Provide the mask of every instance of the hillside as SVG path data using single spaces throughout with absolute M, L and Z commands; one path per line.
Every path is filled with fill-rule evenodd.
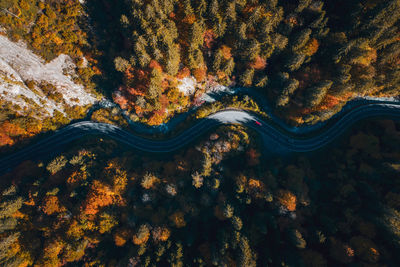
M 400 19 L 400 4 L 398 0 L 386 1 L 331 1 L 293 0 L 287 1 L 205 0 L 181 1 L 162 0 L 122 2 L 114 8 L 100 2 L 95 5 L 111 16 L 119 17 L 119 21 L 105 23 L 100 21 L 98 26 L 106 31 L 108 36 L 119 39 L 119 50 L 109 49 L 109 62 L 114 61 L 116 71 L 122 72 L 123 77 L 118 90 L 114 92 L 114 100 L 137 116 L 141 121 L 153 123 L 165 120 L 182 98 L 176 89 L 179 78 L 190 77 L 196 80 L 195 93 L 191 100 L 196 99 L 207 87 L 202 86 L 210 81 L 229 86 L 253 87 L 264 94 L 277 114 L 294 124 L 313 123 L 327 119 L 337 112 L 347 101 L 360 96 L 398 96 L 400 92 Z M 343 14 L 342 6 L 353 12 Z
M 154 267 L 158 266 L 239 267 L 275 266 L 288 267 L 400 267 L 400 121 L 400 46 L 400 0 L 0 0 L 0 265 L 9 267 L 100 266 Z
M 20 136 L 33 135 L 44 130 L 54 129 L 55 125 L 60 124 L 65 124 L 70 120 L 84 116 L 86 108 L 96 102 L 96 96 L 83 86 L 74 82 L 73 79 L 76 67 L 69 56 L 62 54 L 48 63 L 32 52 L 21 42 L 17 43 L 11 41 L 4 36 L 0 36 L 0 98 L 1 104 L 0 133 L 1 137 L 0 145 L 13 144 L 14 140 Z

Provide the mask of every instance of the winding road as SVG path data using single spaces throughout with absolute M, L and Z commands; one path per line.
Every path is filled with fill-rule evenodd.
M 176 136 L 166 140 L 152 140 L 135 135 L 115 125 L 85 121 L 77 122 L 58 130 L 51 135 L 0 160 L 0 173 L 6 172 L 25 160 L 39 158 L 53 153 L 60 150 L 64 146 L 74 140 L 90 135 L 99 135 L 106 136 L 135 149 L 155 153 L 171 152 L 183 147 L 207 131 L 219 125 L 226 124 L 240 124 L 252 128 L 262 136 L 265 147 L 271 151 L 298 152 L 309 152 L 320 148 L 331 142 L 356 122 L 371 117 L 382 117 L 393 119 L 400 119 L 400 101 L 368 101 L 361 105 L 357 105 L 347 109 L 338 116 L 334 117 L 317 129 L 307 131 L 300 134 L 298 128 L 292 128 L 273 118 L 268 122 L 262 120 L 252 113 L 240 110 L 229 109 L 220 111 L 198 121 L 191 127 Z

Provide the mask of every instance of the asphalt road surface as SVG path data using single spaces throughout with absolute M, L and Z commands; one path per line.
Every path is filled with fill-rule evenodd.
M 307 152 L 319 149 L 331 142 L 356 122 L 371 117 L 383 117 L 391 119 L 396 119 L 400 118 L 400 103 L 395 102 L 391 103 L 377 101 L 377 103 L 370 103 L 353 108 L 347 111 L 334 121 L 316 133 L 310 133 L 306 135 L 297 135 L 295 133 L 271 123 L 262 120 L 252 113 L 239 110 L 223 110 L 208 116 L 207 118 L 198 120 L 195 124 L 178 135 L 166 140 L 153 140 L 137 136 L 117 126 L 109 124 L 87 121 L 77 122 L 58 130 L 51 135 L 4 158 L 0 159 L 0 173 L 7 172 L 25 160 L 33 160 L 58 151 L 72 141 L 90 135 L 97 135 L 106 136 L 132 148 L 148 152 L 162 153 L 165 152 L 171 152 L 181 148 L 212 128 L 224 124 L 240 124 L 252 128 L 262 136 L 264 140 L 269 140 L 268 144 L 263 145 L 277 148 L 276 151 L 299 152 Z

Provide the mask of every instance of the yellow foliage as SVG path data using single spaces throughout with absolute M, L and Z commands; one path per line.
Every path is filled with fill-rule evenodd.
M 57 241 L 52 241 L 46 244 L 43 250 L 42 256 L 41 263 L 40 265 L 45 266 L 55 266 L 59 264 L 60 260 L 58 256 L 64 247 L 65 244 L 63 242 L 59 241 L 55 240 Z
M 42 28 L 48 28 L 48 22 L 49 24 L 48 17 L 46 15 L 42 14 L 41 14 L 36 22 L 36 25 Z
M 84 232 L 81 226 L 78 222 L 79 221 L 73 220 L 69 227 L 67 231 L 67 235 L 75 239 L 79 239 L 84 236 Z
M 30 6 L 29 5 L 25 0 L 20 0 L 19 2 L 19 6 L 24 10 L 29 10 Z
M 113 227 L 118 224 L 118 223 L 113 215 L 112 217 L 111 215 L 107 213 L 104 213 L 99 216 L 98 229 L 101 234 L 105 233 L 110 232 Z
M 141 184 L 141 186 L 145 189 L 150 189 L 154 187 L 154 186 L 160 182 L 160 179 L 155 176 L 155 175 L 150 173 L 146 173 L 142 179 Z
M 368 66 L 372 63 L 376 61 L 377 57 L 377 53 L 376 49 L 372 48 L 368 45 L 365 45 L 362 47 L 364 51 L 361 55 L 356 58 L 353 58 L 351 62 L 353 64 L 359 64 L 364 66 Z

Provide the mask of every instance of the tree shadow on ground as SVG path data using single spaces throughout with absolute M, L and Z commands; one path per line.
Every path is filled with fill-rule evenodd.
M 124 34 L 120 22 L 121 15 L 128 10 L 128 9 L 124 1 L 118 0 L 112 2 L 103 0 L 87 0 L 85 4 L 85 9 L 88 15 L 88 20 L 89 26 L 87 27 L 88 31 L 89 41 L 96 50 L 96 59 L 98 62 L 97 67 L 101 70 L 101 75 L 95 76 L 92 81 L 97 85 L 97 90 L 107 97 L 111 98 L 112 93 L 122 82 L 122 74 L 116 71 L 114 65 L 114 58 L 120 55 L 123 51 L 127 51 L 130 47 L 128 39 Z

